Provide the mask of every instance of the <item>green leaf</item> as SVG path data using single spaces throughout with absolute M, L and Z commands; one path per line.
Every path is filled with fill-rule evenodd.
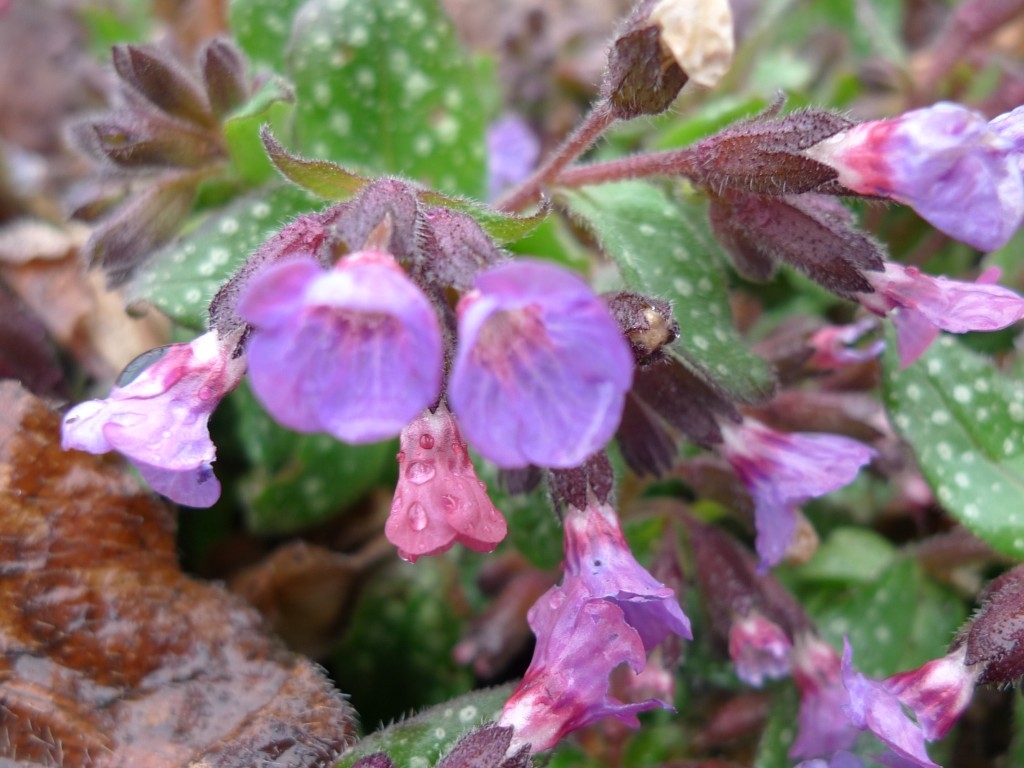
M 480 93 L 476 69 L 462 50 L 452 27 L 436 0 L 362 0 L 353 3 L 334 0 L 307 0 L 295 21 L 287 67 L 298 96 L 295 129 L 299 151 L 384 173 L 396 173 L 449 192 L 481 197 L 485 186 L 485 115 L 478 105 Z
M 265 188 L 211 213 L 192 231 L 158 250 L 125 287 L 126 300 L 131 304 L 147 302 L 156 307 L 178 324 L 198 330 L 204 329 L 209 303 L 226 279 L 238 269 L 250 253 L 287 220 L 300 213 L 316 209 L 319 202 L 300 189 L 290 186 L 280 186 L 273 188 Z
M 546 570 L 553 570 L 562 562 L 563 544 L 562 526 L 552 507 L 546 484 L 542 482 L 527 494 L 514 494 L 507 492 L 498 479 L 499 471 L 492 463 L 478 460 L 474 463 L 479 479 L 486 484 L 489 497 L 497 509 L 502 512 L 507 521 L 510 541 L 520 553 L 536 567 Z
M 373 488 L 393 484 L 397 444 L 394 440 L 366 445 L 343 444 L 327 434 L 297 434 L 277 424 L 265 411 L 244 384 L 232 396 L 240 439 L 254 467 L 242 485 L 247 529 L 258 535 L 278 535 L 303 530 L 334 517 L 367 495 Z
M 761 737 L 753 764 L 753 768 L 791 768 L 794 762 L 787 754 L 795 739 L 798 708 L 798 700 L 794 686 L 788 686 L 774 693 L 770 716 Z
M 495 721 L 515 684 L 507 684 L 499 687 L 475 691 L 431 708 L 411 718 L 397 723 L 364 738 L 347 751 L 336 764 L 336 768 L 347 768 L 365 756 L 383 751 L 391 757 L 397 768 L 421 768 L 432 765 L 464 735 L 475 727 Z
M 291 31 L 293 17 L 305 0 L 230 0 L 228 9 L 229 23 L 236 40 L 252 62 L 280 73 L 284 73 L 284 59 Z
M 818 599 L 809 601 L 808 607 L 822 634 L 837 650 L 841 649 L 843 637 L 848 637 L 853 648 L 855 665 L 866 675 L 878 678 L 916 667 L 930 659 L 942 656 L 964 617 L 963 605 L 954 596 L 926 579 L 917 562 L 909 559 L 899 559 L 883 572 L 875 582 L 860 584 L 844 593 L 831 590 L 821 592 Z
M 847 527 L 834 530 L 818 549 L 810 561 L 798 569 L 795 575 L 802 580 L 835 581 L 846 583 L 857 582 L 861 583 L 874 581 L 878 574 L 891 564 L 896 556 L 896 548 L 884 538 L 873 532 L 862 528 Z
M 710 379 L 743 402 L 759 402 L 770 396 L 775 384 L 769 364 L 748 349 L 733 325 L 719 246 L 709 230 L 703 205 L 678 205 L 655 186 L 641 182 L 621 182 L 561 192 L 571 209 L 598 237 L 607 253 L 616 261 L 629 288 L 671 301 L 682 332 L 675 346 Z
M 979 537 L 1000 552 L 1016 558 L 1024 557 L 1024 511 L 1020 508 L 1024 490 L 1024 386 L 1001 377 L 989 362 L 949 336 L 942 336 L 919 361 L 900 371 L 893 332 L 890 328 L 884 364 L 883 393 L 892 424 L 913 449 L 924 476 L 944 508 Z
M 371 181 L 368 177 L 358 174 L 330 161 L 305 159 L 289 152 L 275 139 L 271 130 L 264 130 L 261 135 L 267 156 L 280 173 L 291 182 L 323 198 L 336 201 L 347 201 Z M 417 192 L 417 199 L 425 205 L 449 208 L 473 216 L 487 233 L 500 243 L 518 240 L 528 235 L 544 222 L 550 210 L 550 205 L 544 204 L 531 216 L 522 216 L 500 212 L 478 202 L 464 198 L 451 196 L 431 190 L 422 189 Z
M 274 175 L 274 169 L 261 141 L 261 128 L 264 124 L 283 128 L 292 112 L 294 99 L 293 91 L 281 78 L 271 77 L 251 99 L 225 121 L 224 133 L 229 152 L 238 175 L 249 184 L 254 186 L 267 181 Z

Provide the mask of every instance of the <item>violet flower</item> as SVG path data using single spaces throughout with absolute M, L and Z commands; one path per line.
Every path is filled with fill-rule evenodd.
M 423 556 L 445 552 L 457 541 L 476 551 L 489 553 L 504 539 L 507 529 L 505 520 L 489 499 L 484 483 L 479 481 L 453 416 L 443 404 L 433 413 L 427 410 L 402 430 L 398 457 L 399 477 L 385 531 L 388 540 L 398 547 L 399 556 L 411 562 Z
M 866 362 L 880 356 L 885 349 L 885 341 L 877 340 L 862 348 L 851 347 L 863 336 L 877 327 L 877 320 L 867 317 L 855 323 L 837 326 L 825 326 L 809 337 L 808 344 L 814 351 L 807 365 L 822 371 L 831 371 L 840 369 L 848 365 Z
M 1024 318 L 1024 298 L 1006 288 L 992 284 L 999 278 L 999 268 L 992 268 L 982 274 L 975 283 L 971 283 L 929 276 L 913 268 L 886 261 L 883 272 L 864 272 L 877 292 L 869 294 L 859 294 L 858 299 L 864 307 L 881 316 L 890 315 L 896 326 L 899 356 L 902 368 L 910 365 L 924 353 L 937 336 L 940 329 L 955 333 L 999 330 Z
M 614 603 L 591 595 L 582 581 L 568 579 L 565 585 L 551 588 L 528 612 L 528 621 L 537 638 L 533 659 L 523 679 L 505 704 L 497 724 L 514 728 L 511 752 L 528 743 L 533 753 L 549 749 L 570 732 L 610 716 L 632 727 L 638 727 L 637 713 L 659 707 L 670 708 L 665 702 L 655 699 L 626 704 L 609 695 L 610 676 L 617 667 L 626 663 L 635 675 L 645 668 L 646 656 L 641 636 L 627 622 L 622 609 Z
M 920 725 L 912 721 L 904 711 L 899 698 L 889 690 L 888 685 L 867 678 L 853 667 L 851 645 L 844 639 L 844 651 L 842 659 L 842 678 L 849 695 L 846 711 L 852 723 L 861 730 L 869 730 L 876 736 L 900 759 L 922 768 L 940 768 L 928 757 L 925 747 L 925 735 Z
M 800 692 L 797 737 L 789 751 L 791 758 L 812 758 L 834 753 L 853 746 L 857 733 L 846 712 L 850 696 L 842 682 L 840 657 L 831 646 L 812 633 L 806 631 L 796 638 L 792 659 L 794 680 Z
M 341 259 L 331 270 L 324 270 L 312 256 L 302 254 L 267 268 L 247 284 L 237 303 L 237 313 L 255 327 L 248 348 L 250 376 L 253 391 L 271 415 L 283 425 L 299 432 L 328 432 L 346 443 L 372 442 L 397 435 L 402 427 L 437 399 L 441 386 L 442 340 L 439 322 L 430 302 L 387 253 L 358 252 Z
M 448 386 L 448 399 L 469 442 L 484 456 L 502 468 L 511 469 L 534 465 L 558 468 L 576 467 L 607 443 L 615 433 L 632 380 L 634 356 L 606 306 L 579 277 L 560 267 L 540 262 L 516 261 L 486 270 L 477 276 L 476 289 L 459 301 L 459 343 Z
M 487 132 L 488 170 L 488 200 L 495 200 L 504 192 L 526 180 L 538 161 L 541 149 L 539 140 L 527 122 L 520 116 L 508 113 L 489 125 Z
M 794 768 L 864 768 L 864 763 L 860 758 L 850 752 L 842 751 L 838 751 L 832 755 L 827 759 L 818 758 L 803 761 Z
M 743 617 L 737 617 L 731 625 L 728 640 L 729 654 L 734 664 L 738 677 L 747 684 L 756 687 L 761 687 L 765 679 L 775 679 L 783 677 L 790 673 L 792 644 L 789 637 L 783 629 L 756 610 Z
M 196 507 L 210 507 L 220 496 L 220 485 L 212 471 L 216 450 L 207 428 L 208 419 L 223 397 L 237 386 L 246 368 L 244 356 L 233 357 L 240 335 L 234 333 L 222 341 L 212 330 L 187 344 L 175 344 L 147 353 L 128 366 L 106 399 L 83 402 L 67 412 L 62 425 L 62 447 L 101 454 L 115 449 L 128 457 L 154 490 L 181 504 Z
M 889 119 L 861 123 L 828 138 L 806 150 L 807 155 L 838 170 L 838 183 L 860 194 L 884 197 L 909 205 L 938 229 L 979 249 L 989 251 L 1003 246 L 1024 220 L 1024 186 L 1021 169 L 1021 140 L 1024 113 L 1020 108 L 988 122 L 982 115 L 957 104 L 943 102 Z
M 739 425 L 722 421 L 723 449 L 726 457 L 752 496 L 755 506 L 756 548 L 760 558 L 759 570 L 763 572 L 782 560 L 796 533 L 797 519 L 796 508 L 807 501 L 847 485 L 855 478 L 861 467 L 870 462 L 875 453 L 872 449 L 852 439 L 832 434 L 783 433 L 778 432 L 755 420 L 747 418 Z
M 565 554 L 565 583 L 579 580 L 591 596 L 610 600 L 623 610 L 626 622 L 638 632 L 646 650 L 650 651 L 671 634 L 692 640 L 690 622 L 681 609 L 674 591 L 658 581 L 635 560 L 623 536 L 616 513 L 610 506 L 593 501 L 585 510 L 569 505 L 564 520 Z
M 883 681 L 882 685 L 913 713 L 927 740 L 935 740 L 943 738 L 970 703 L 976 683 L 984 668 L 984 664 L 969 665 L 965 663 L 967 648 L 966 644 L 945 656 L 928 662 L 916 669 L 894 675 Z

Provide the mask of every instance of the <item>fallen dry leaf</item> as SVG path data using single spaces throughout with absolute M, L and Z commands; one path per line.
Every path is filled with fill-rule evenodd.
M 173 512 L 140 487 L 114 459 L 59 449 L 59 417 L 15 382 L 0 382 L 0 634 L 0 763 L 21 766 L 130 766 L 134 768 L 260 766 L 325 766 L 354 737 L 351 709 L 315 666 L 288 651 L 265 631 L 256 612 L 221 588 L 193 580 L 180 571 L 176 562 Z

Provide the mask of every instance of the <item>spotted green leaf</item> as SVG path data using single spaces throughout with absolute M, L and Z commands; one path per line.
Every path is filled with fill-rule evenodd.
M 432 765 L 464 735 L 474 728 L 495 720 L 513 689 L 512 683 L 498 687 L 475 691 L 431 708 L 415 716 L 369 735 L 350 748 L 336 764 L 336 768 L 349 768 L 362 757 L 379 752 L 385 752 L 391 757 L 397 768 L 419 768 Z
M 236 40 L 253 63 L 280 73 L 284 72 L 284 58 L 291 30 L 293 17 L 304 0 L 230 0 L 228 10 L 230 26 Z
M 670 301 L 682 332 L 677 347 L 709 378 L 742 402 L 756 402 L 768 398 L 775 384 L 769 364 L 749 350 L 733 325 L 719 246 L 709 231 L 704 207 L 697 204 L 679 205 L 653 185 L 641 182 L 622 182 L 561 192 L 572 213 L 596 234 L 605 251 L 616 261 L 628 288 Z
M 884 394 L 891 421 L 902 437 L 911 445 L 925 477 L 943 507 L 980 538 L 1004 554 L 1024 559 L 1024 508 L 1020 505 L 1024 494 L 1024 385 L 1001 377 L 988 360 L 976 354 L 950 336 L 942 336 L 919 361 L 903 370 L 899 369 L 893 332 L 889 332 L 888 350 L 884 359 Z
M 300 153 L 362 167 L 378 173 L 396 173 L 450 193 L 481 197 L 485 183 L 485 113 L 479 107 L 478 71 L 463 51 L 437 0 L 307 0 L 296 17 L 286 68 L 298 95 L 295 130 Z
M 205 328 L 207 310 L 210 301 L 228 277 L 236 271 L 250 253 L 285 222 L 297 214 L 318 208 L 322 203 L 300 189 L 288 185 L 259 190 L 209 214 L 194 229 L 156 252 L 125 287 L 126 298 L 129 303 L 150 303 L 178 324 L 198 330 Z
M 263 409 L 247 387 L 243 386 L 231 396 L 240 438 L 253 468 L 243 482 L 246 522 L 249 530 L 259 535 L 281 535 L 308 528 L 337 515 L 361 499 L 375 487 L 393 485 L 397 447 L 393 440 L 363 446 L 344 444 L 327 435 L 309 435 L 297 434 L 278 425 Z

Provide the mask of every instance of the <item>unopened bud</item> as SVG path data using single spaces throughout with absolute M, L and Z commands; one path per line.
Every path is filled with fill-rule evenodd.
M 672 314 L 669 302 L 648 297 L 632 292 L 622 291 L 603 295 L 603 297 L 617 323 L 630 343 L 638 363 L 646 362 L 679 336 L 679 327 Z
M 661 27 L 661 43 L 671 52 L 675 60 L 689 79 L 699 85 L 710 88 L 715 86 L 730 68 L 735 48 L 732 11 L 729 0 L 662 0 L 650 11 L 650 19 Z
M 200 55 L 200 66 L 208 100 L 215 114 L 219 117 L 223 117 L 242 105 L 246 100 L 248 91 L 245 61 L 236 48 L 226 40 L 214 39 L 207 44 Z
M 119 45 L 112 49 L 113 64 L 121 80 L 133 88 L 161 111 L 173 116 L 204 127 L 211 127 L 215 121 L 204 96 L 198 85 L 175 63 L 155 48 L 150 46 Z
M 1024 675 L 1024 565 L 1020 565 L 1004 574 L 991 583 L 983 596 L 981 607 L 971 622 L 961 631 L 951 648 L 956 649 L 962 645 L 966 645 L 966 654 L 963 660 L 964 665 L 971 667 L 982 664 L 982 670 L 976 682 L 1003 685 L 1017 684 Z

